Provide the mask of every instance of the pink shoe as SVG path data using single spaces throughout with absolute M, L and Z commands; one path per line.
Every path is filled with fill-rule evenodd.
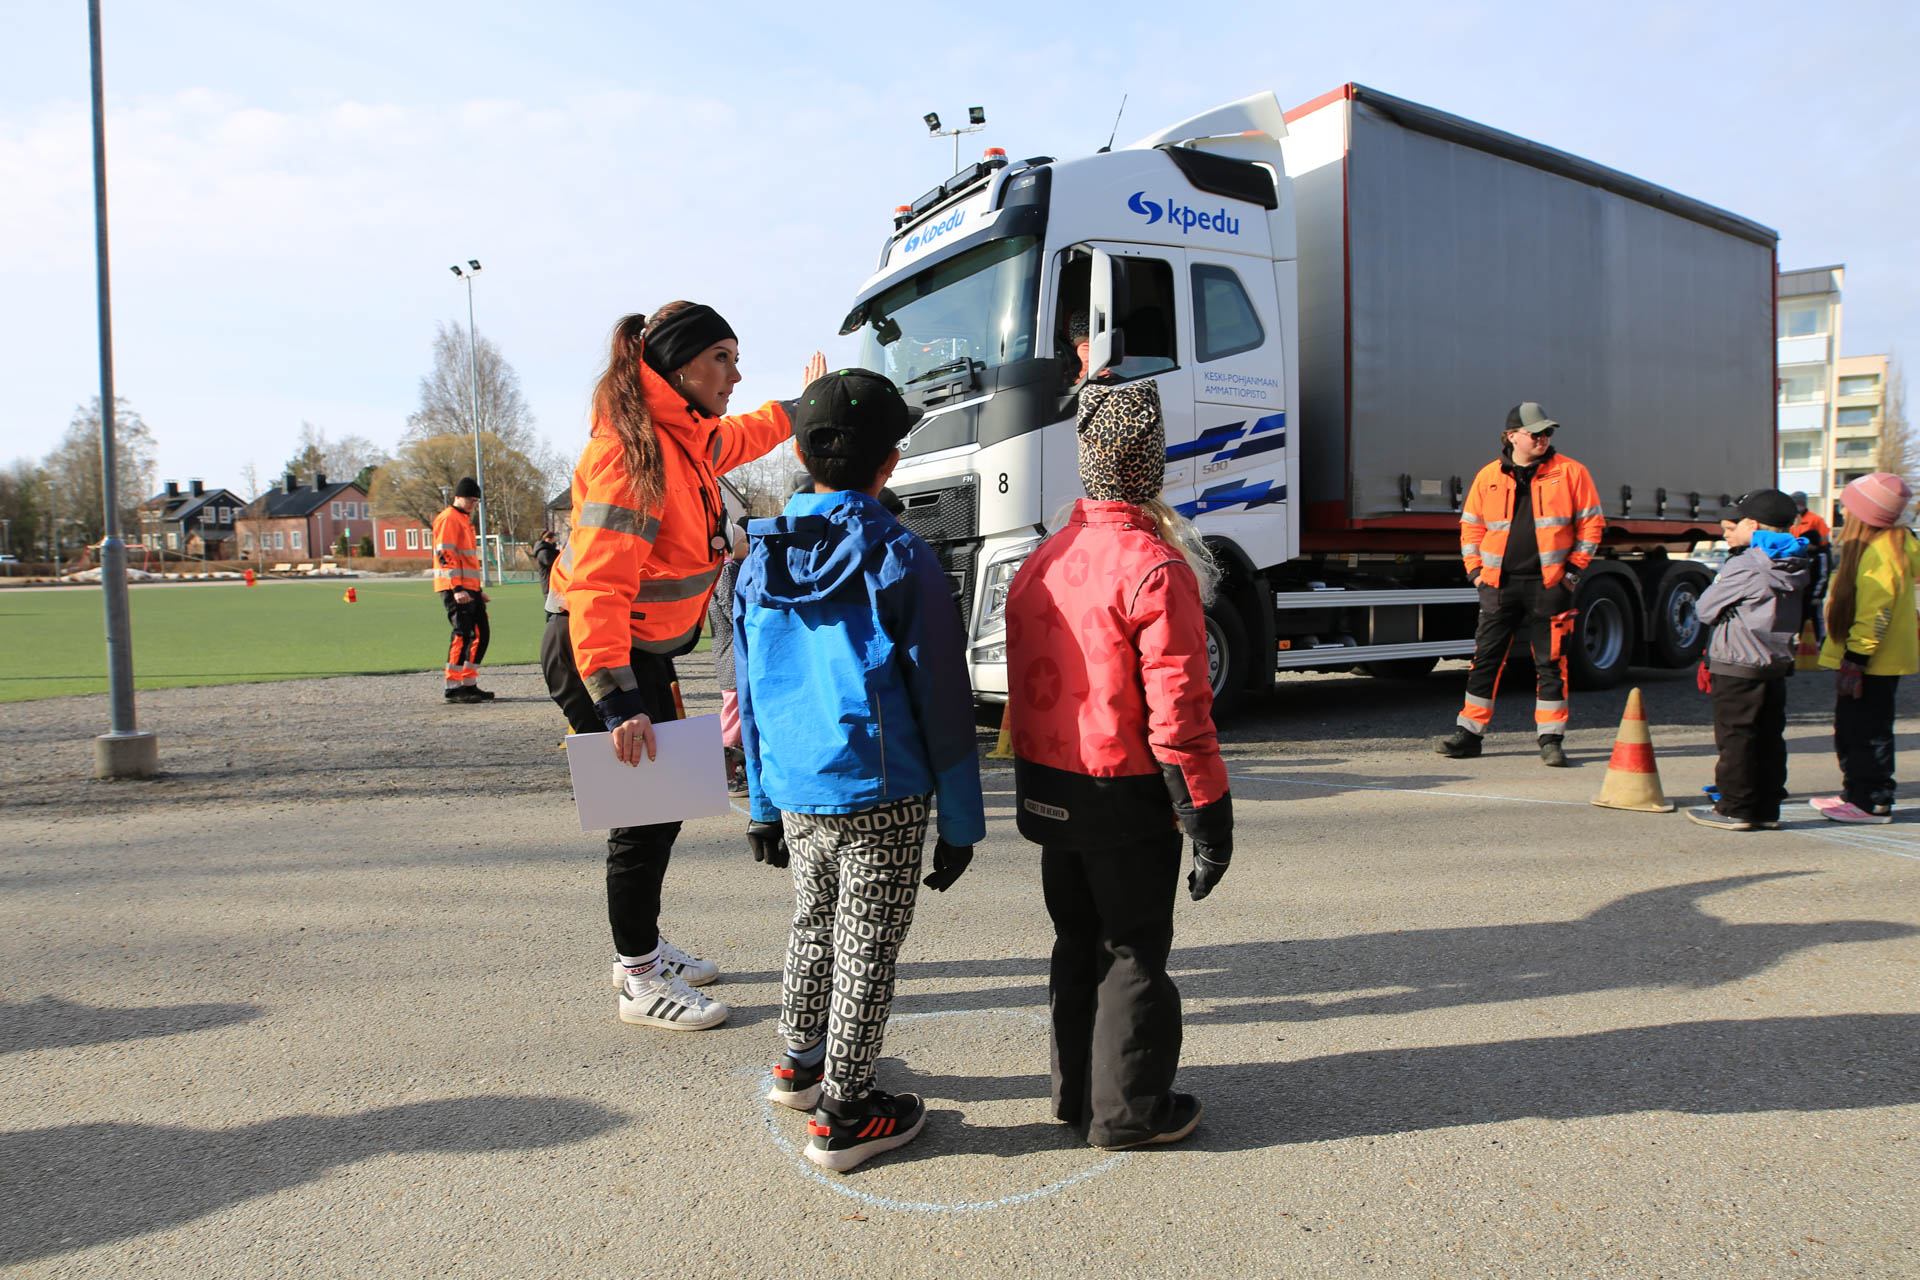
M 1892 821 L 1891 814 L 1879 814 L 1864 810 L 1838 796 L 1811 799 L 1808 803 L 1827 819 L 1838 822 L 1857 824 L 1886 824 Z

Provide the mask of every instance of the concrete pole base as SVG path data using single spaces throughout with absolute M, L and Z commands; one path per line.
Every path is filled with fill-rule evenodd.
M 102 779 L 148 778 L 158 771 L 157 737 L 153 732 L 137 731 L 132 733 L 99 735 L 94 740 L 95 778 Z

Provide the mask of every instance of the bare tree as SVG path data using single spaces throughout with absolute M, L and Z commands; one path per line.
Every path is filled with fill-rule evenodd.
M 240 478 L 246 500 L 250 503 L 260 495 L 261 489 L 258 478 L 257 466 L 253 460 L 249 459 L 240 470 Z
M 101 411 L 98 396 L 77 409 L 61 442 L 42 464 L 54 489 L 54 502 L 62 536 L 94 544 L 104 536 L 105 526 L 100 445 Z M 124 398 L 116 397 L 115 433 L 121 530 L 138 532 L 137 508 L 150 494 L 156 469 L 154 436 L 139 415 Z
M 468 370 L 473 367 L 466 328 L 441 325 L 434 336 L 432 372 L 421 379 L 419 408 L 409 416 L 402 443 L 440 435 L 463 434 L 471 439 L 474 429 L 474 397 Z M 494 434 L 504 445 L 530 454 L 536 446 L 534 419 L 521 392 L 517 374 L 490 340 L 483 337 L 477 342 L 478 382 L 478 419 L 481 432 Z
M 318 473 L 326 474 L 333 481 L 356 479 L 364 486 L 369 483 L 372 470 L 387 460 L 387 453 L 364 436 L 350 435 L 331 440 L 323 429 L 303 420 L 296 450 L 282 470 L 303 477 Z
M 0 519 L 7 520 L 1 552 L 14 554 L 23 559 L 38 559 L 36 548 L 44 543 L 46 506 L 45 473 L 38 465 L 27 459 L 18 459 L 0 471 Z
M 793 492 L 797 478 L 802 474 L 803 470 L 790 445 L 784 442 L 760 458 L 743 464 L 727 474 L 727 480 L 747 498 L 750 516 L 761 517 L 778 515 Z
M 427 525 L 446 504 L 446 495 L 461 478 L 473 474 L 472 438 L 456 434 L 443 434 L 403 443 L 396 457 L 378 468 L 374 475 L 371 499 L 376 510 L 386 515 L 405 514 Z M 526 542 L 536 538 L 543 525 L 543 506 L 551 494 L 548 476 L 542 462 L 486 433 L 481 440 L 486 466 L 484 497 L 490 535 L 498 534 L 505 543 Z
M 1912 487 L 1920 487 L 1920 442 L 1906 416 L 1904 400 L 1904 377 L 1896 360 L 1889 355 L 1883 392 L 1882 425 L 1875 458 L 1877 470 L 1901 476 Z

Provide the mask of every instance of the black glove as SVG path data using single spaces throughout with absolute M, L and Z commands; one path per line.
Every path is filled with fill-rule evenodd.
M 934 871 L 923 878 L 923 882 L 927 887 L 943 892 L 948 888 L 966 871 L 974 856 L 973 846 L 953 846 L 943 838 L 937 838 L 933 855 Z
M 594 709 L 609 732 L 628 719 L 648 714 L 645 704 L 638 690 L 617 689 L 612 693 L 594 702 Z
M 747 830 L 747 840 L 756 862 L 762 862 L 773 868 L 786 868 L 789 864 L 790 856 L 782 821 L 777 819 L 770 822 L 750 821 Z
M 1194 902 L 1206 898 L 1227 872 L 1232 854 L 1232 839 L 1230 833 L 1222 843 L 1194 842 L 1192 867 L 1187 880 L 1190 896 Z

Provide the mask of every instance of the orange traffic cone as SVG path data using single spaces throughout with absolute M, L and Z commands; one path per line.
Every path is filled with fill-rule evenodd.
M 1004 706 L 996 745 L 987 755 L 986 759 L 1009 760 L 1014 758 L 1010 737 L 1010 715 Z
M 1799 637 L 1795 661 L 1795 670 L 1800 671 L 1819 670 L 1819 646 L 1816 640 L 1814 623 L 1809 619 L 1804 624 Z
M 1636 688 L 1630 692 L 1600 794 L 1592 802 L 1595 806 L 1647 812 L 1672 812 L 1676 806 L 1665 799 L 1644 714 L 1640 689 Z
M 357 592 L 356 588 L 350 587 L 345 591 L 344 600 L 349 603 L 357 602 Z

